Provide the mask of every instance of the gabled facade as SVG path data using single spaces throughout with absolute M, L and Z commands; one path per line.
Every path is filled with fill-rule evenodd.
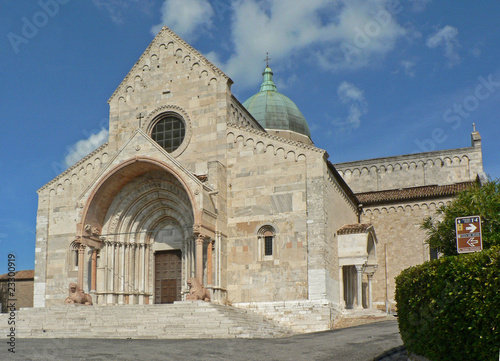
M 100 147 L 39 190 L 35 277 L 35 308 L 62 304 L 70 282 L 75 282 L 92 295 L 95 304 L 147 304 L 183 301 L 189 291 L 186 280 L 195 276 L 211 293 L 213 302 L 238 304 L 256 302 L 307 302 L 317 304 L 327 311 L 322 327 L 329 327 L 334 310 L 341 308 L 343 290 L 338 253 L 337 231 L 341 226 L 358 222 L 358 203 L 355 196 L 328 160 L 326 152 L 294 136 L 283 137 L 267 132 L 231 93 L 231 81 L 227 76 L 171 31 L 164 27 L 110 98 L 109 142 Z

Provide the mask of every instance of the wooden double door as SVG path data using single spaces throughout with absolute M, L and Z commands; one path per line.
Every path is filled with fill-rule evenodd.
M 166 303 L 171 303 L 181 300 L 182 272 L 182 255 L 180 250 L 173 250 L 169 251 L 155 252 L 155 304 Z

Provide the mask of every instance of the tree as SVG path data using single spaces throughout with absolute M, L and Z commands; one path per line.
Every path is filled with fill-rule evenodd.
M 490 181 L 482 186 L 476 185 L 462 192 L 454 199 L 450 205 L 439 207 L 434 216 L 425 218 L 420 228 L 426 231 L 428 236 L 426 241 L 431 247 L 436 249 L 443 254 L 448 256 L 457 254 L 456 243 L 455 218 L 466 216 L 481 216 L 481 225 L 482 231 L 483 249 L 487 249 L 495 245 L 500 245 L 500 180 Z

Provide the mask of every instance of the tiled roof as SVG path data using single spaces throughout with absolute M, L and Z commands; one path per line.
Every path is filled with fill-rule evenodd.
M 426 198 L 434 198 L 448 196 L 452 196 L 473 186 L 477 182 L 469 181 L 470 182 L 465 182 L 446 185 L 432 185 L 416 187 L 379 191 L 361 193 L 357 193 L 356 196 L 362 205 L 381 203 L 387 203 L 395 201 L 399 201 Z
M 341 227 L 337 232 L 339 235 L 350 234 L 364 233 L 373 225 L 366 223 L 358 223 L 356 224 L 346 224 Z
M 25 280 L 34 279 L 34 270 L 23 270 L 15 272 L 15 279 L 18 280 Z M 7 274 L 2 274 L 4 275 L 0 275 L 0 281 L 8 280 L 9 279 L 9 275 Z

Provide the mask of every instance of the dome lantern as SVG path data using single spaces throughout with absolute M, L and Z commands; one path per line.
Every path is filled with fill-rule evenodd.
M 282 137 L 296 141 L 300 141 L 307 144 L 312 144 L 310 129 L 304 117 L 294 102 L 284 95 L 278 92 L 275 84 L 273 81 L 273 73 L 268 63 L 263 73 L 263 80 L 259 92 L 246 100 L 243 104 L 250 113 L 260 124 L 268 132 Z

